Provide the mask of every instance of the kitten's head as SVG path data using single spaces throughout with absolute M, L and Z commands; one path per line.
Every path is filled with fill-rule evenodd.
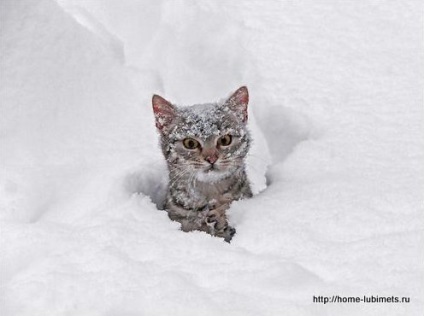
M 160 133 L 162 149 L 170 169 L 176 168 L 196 177 L 201 182 L 212 182 L 225 177 L 244 167 L 244 159 L 248 151 L 250 139 L 246 126 L 248 116 L 247 107 L 249 97 L 247 87 L 241 87 L 225 101 L 220 103 L 195 105 L 188 107 L 177 107 L 158 95 L 154 95 L 152 101 L 157 128 Z

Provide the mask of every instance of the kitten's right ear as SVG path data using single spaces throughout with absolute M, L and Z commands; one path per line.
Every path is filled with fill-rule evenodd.
M 227 106 L 239 117 L 241 118 L 242 122 L 246 123 L 248 119 L 248 110 L 247 110 L 249 99 L 249 95 L 248 90 L 246 86 L 242 86 L 235 92 L 234 92 L 226 102 Z
M 172 122 L 176 115 L 175 111 L 175 107 L 169 102 L 160 96 L 158 95 L 153 95 L 152 100 L 152 105 L 156 123 L 156 126 L 159 131 L 163 132 L 163 129 Z

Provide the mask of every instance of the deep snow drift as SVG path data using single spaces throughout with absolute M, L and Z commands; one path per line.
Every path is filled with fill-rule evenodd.
M 222 6 L 221 1 L 157 1 L 9 0 L 0 2 L 0 224 L 0 309 L 3 315 L 397 315 L 420 315 L 423 307 L 423 141 L 423 5 L 418 1 L 301 1 L 234 1 Z M 231 245 L 200 232 L 184 233 L 154 206 L 164 193 L 165 173 L 150 106 L 151 95 L 156 92 L 177 103 L 210 102 L 224 97 L 244 83 L 251 89 L 250 126 L 255 140 L 249 161 L 249 173 L 258 194 L 251 199 L 232 204 L 229 221 L 238 229 Z M 311 302 L 314 295 L 362 296 L 367 295 L 410 297 L 410 304 L 321 304 Z

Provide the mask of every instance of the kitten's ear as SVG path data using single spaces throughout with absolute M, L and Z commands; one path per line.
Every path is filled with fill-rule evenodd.
M 249 97 L 248 90 L 246 86 L 241 86 L 237 91 L 233 93 L 225 103 L 231 110 L 235 112 L 237 116 L 241 118 L 243 122 L 247 122 L 248 116 L 248 107 Z
M 169 102 L 160 96 L 158 95 L 153 95 L 152 100 L 152 105 L 156 123 L 156 126 L 159 131 L 163 132 L 163 129 L 172 122 L 176 115 L 175 107 Z

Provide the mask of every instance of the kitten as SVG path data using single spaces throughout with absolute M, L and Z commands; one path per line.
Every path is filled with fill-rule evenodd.
M 248 179 L 246 173 L 244 160 L 248 152 L 250 141 L 250 137 L 246 125 L 248 117 L 247 107 L 249 98 L 247 87 L 241 87 L 225 101 L 220 103 L 195 105 L 188 107 L 177 107 L 158 95 L 153 95 L 152 102 L 157 130 L 159 131 L 162 150 L 168 166 L 169 176 L 168 192 L 164 207 L 168 213 L 170 219 L 181 223 L 181 229 L 186 232 L 194 230 L 204 231 L 214 236 L 223 237 L 228 243 L 235 233 L 235 229 L 229 226 L 227 220 L 225 212 L 232 201 L 252 196 Z

